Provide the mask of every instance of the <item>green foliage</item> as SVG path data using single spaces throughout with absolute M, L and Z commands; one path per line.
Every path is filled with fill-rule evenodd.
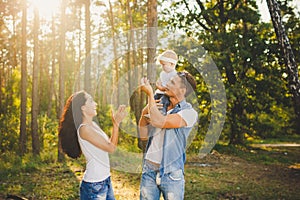
M 181 30 L 196 40 L 195 44 L 201 44 L 214 60 L 219 69 L 226 88 L 227 104 L 227 118 L 224 126 L 222 138 L 227 141 L 246 136 L 255 138 L 280 137 L 294 132 L 295 122 L 292 99 L 287 86 L 287 76 L 281 52 L 271 23 L 261 22 L 257 2 L 253 0 L 247 1 L 230 1 L 214 1 L 171 1 L 159 2 L 159 25 L 167 30 Z M 0 106 L 0 152 L 11 151 L 18 152 L 18 146 L 20 119 L 20 68 L 19 64 L 20 52 L 20 26 L 21 6 L 19 0 L 1 3 L 4 9 L 1 29 L 0 33 L 5 42 L 0 42 L 2 49 L 0 82 L 1 86 Z M 59 20 L 54 20 L 53 26 L 48 22 L 40 21 L 42 25 L 50 30 L 40 32 L 40 59 L 39 104 L 39 133 L 43 150 L 49 149 L 49 153 L 57 147 L 58 103 L 58 83 L 59 61 L 52 57 L 60 58 L 57 53 L 52 55 L 52 51 L 59 52 L 59 46 L 52 43 L 59 33 Z M 78 76 L 82 71 L 84 60 L 79 56 L 84 54 L 84 49 L 77 48 L 84 39 L 80 31 L 81 10 L 76 6 L 82 6 L 78 4 L 68 4 L 70 11 L 67 15 L 69 20 L 67 30 L 65 64 L 63 68 L 68 76 L 65 76 L 65 92 L 67 97 L 80 85 Z M 211 104 L 209 90 L 203 80 L 204 74 L 199 74 L 187 60 L 181 61 L 178 70 L 185 69 L 189 71 L 197 78 L 197 93 L 200 117 L 199 121 L 198 132 L 189 150 L 195 153 L 201 146 L 209 125 L 211 114 Z M 300 21 L 295 12 L 289 5 L 289 1 L 281 1 L 280 5 L 285 25 L 298 64 L 299 54 Z M 105 41 L 113 35 L 110 26 L 106 11 L 100 14 L 91 12 L 92 18 L 96 15 L 102 19 L 96 23 L 92 20 L 93 31 L 91 34 L 94 41 L 93 45 L 106 46 Z M 134 151 L 139 151 L 136 147 L 136 126 L 128 119 L 122 126 L 119 143 L 123 147 Z M 129 29 L 128 8 L 126 3 L 112 2 L 116 29 L 121 32 Z M 131 10 L 133 27 L 142 27 L 146 23 L 145 19 L 147 4 L 144 2 L 130 2 L 129 6 Z M 102 129 L 109 134 L 111 126 L 110 114 L 110 106 L 98 104 L 102 106 L 99 111 L 99 122 Z M 28 138 L 27 147 L 30 148 L 30 136 L 31 73 L 31 63 L 28 66 L 27 113 Z M 114 78 L 114 69 L 110 66 L 105 73 L 107 81 L 106 91 L 110 91 Z M 54 74 L 53 86 L 54 90 L 53 99 L 49 98 L 50 80 L 52 73 Z M 120 62 L 119 71 L 120 78 L 128 71 L 124 62 Z M 145 60 L 143 56 L 144 52 L 138 52 L 137 64 L 142 65 Z M 28 33 L 28 55 L 32 54 L 32 46 L 30 42 L 33 35 Z M 52 106 L 49 118 L 45 114 L 51 101 Z M 199 48 L 197 53 L 200 57 L 203 53 L 203 49 Z M 139 33 L 135 36 L 137 40 L 144 37 Z M 181 55 L 191 50 L 182 48 Z M 121 95 L 127 94 L 126 90 L 121 90 Z M 13 32 L 8 28 L 15 24 Z M 122 84 L 128 84 L 126 77 Z M 50 28 L 56 31 L 53 36 Z M 243 140 L 236 140 L 237 143 L 243 143 Z M 162 5 L 169 5 L 167 10 Z M 176 42 L 169 47 L 176 47 Z M 30 30 L 31 18 L 28 22 Z M 54 68 L 50 67 L 54 60 Z
M 168 9 L 163 11 L 166 17 L 161 19 L 162 23 L 169 24 L 175 29 L 183 30 L 188 35 L 198 39 L 198 40 L 213 58 L 224 78 L 224 83 L 226 88 L 227 104 L 227 119 L 223 131 L 222 139 L 236 143 L 243 144 L 245 135 L 249 135 L 253 137 L 268 137 L 281 136 L 293 132 L 295 115 L 293 113 L 293 102 L 288 90 L 286 76 L 281 55 L 273 28 L 272 24 L 268 23 L 261 23 L 255 1 L 240 2 L 232 1 L 227 1 L 222 4 L 218 1 L 198 1 L 193 4 L 187 1 L 177 1 Z M 282 5 L 283 13 L 288 20 L 287 25 L 290 30 L 291 42 L 297 53 L 297 39 L 299 36 L 299 18 L 295 19 L 295 12 L 283 2 Z M 206 93 L 205 87 L 197 87 L 199 96 Z M 207 120 L 202 117 L 200 123 L 205 126 Z M 210 105 L 209 97 L 205 99 Z M 183 10 L 183 12 L 176 12 L 176 10 Z M 202 143 L 197 139 L 195 143 Z M 201 134 L 203 130 L 201 129 L 199 133 Z M 199 109 L 203 110 L 203 106 Z
M 1 88 L 1 92 L 5 98 L 3 102 L 0 98 L 1 103 L 0 114 L 0 152 L 11 151 L 18 151 L 18 144 L 19 136 L 18 138 L 20 119 L 20 111 L 19 113 L 20 105 L 19 92 L 20 72 L 15 69 L 11 69 L 11 77 L 6 86 L 6 87 Z
M 0 150 L 1 152 L 12 151 L 16 152 L 18 149 L 18 143 L 19 139 L 18 135 L 19 131 L 19 119 L 18 115 L 12 114 L 13 113 L 8 113 L 4 115 L 0 115 L 0 133 L 1 131 L 0 138 Z
M 99 125 L 104 132 L 109 133 L 110 133 L 112 125 L 111 114 L 112 111 L 112 107 L 108 105 L 101 105 L 99 110 L 98 113 L 96 121 L 98 121 Z
M 48 116 L 44 114 L 45 115 L 40 115 L 38 119 L 39 129 L 39 134 L 40 138 L 41 146 L 43 150 L 41 155 L 44 160 L 55 160 L 57 156 L 58 142 L 58 120 L 49 118 Z
M 271 138 L 280 137 L 280 133 L 291 134 L 292 134 L 291 123 L 288 119 L 292 119 L 293 115 L 293 111 L 291 108 L 287 108 L 283 109 L 280 105 L 272 105 L 270 109 L 270 113 L 273 113 L 273 115 L 264 113 L 258 113 L 256 114 L 258 123 L 256 125 L 252 125 L 254 126 L 255 129 L 259 129 L 261 130 L 257 135 L 262 137 L 263 138 Z M 255 128 L 256 126 L 259 128 Z

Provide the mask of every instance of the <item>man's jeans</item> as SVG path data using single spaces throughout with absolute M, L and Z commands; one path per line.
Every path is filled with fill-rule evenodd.
M 99 182 L 95 182 L 93 183 L 82 181 L 80 185 L 80 200 L 115 200 L 112 186 L 111 181 L 109 176 L 106 180 Z
M 158 170 L 153 170 L 153 167 L 146 160 L 144 167 L 144 169 L 142 175 L 140 189 L 140 200 L 159 200 L 160 198 L 161 192 L 165 200 L 183 200 L 184 198 L 184 187 L 185 183 L 183 171 L 181 169 L 167 174 L 165 174 L 160 178 Z

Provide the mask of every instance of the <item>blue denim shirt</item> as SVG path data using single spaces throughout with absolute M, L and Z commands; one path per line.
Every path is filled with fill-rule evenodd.
M 162 159 L 159 170 L 161 176 L 167 173 L 181 169 L 184 171 L 184 164 L 186 160 L 186 156 L 185 152 L 187 143 L 187 139 L 189 135 L 191 130 L 194 127 L 181 127 L 179 128 L 169 128 L 165 130 L 164 140 L 163 147 L 163 154 Z M 169 113 L 172 114 L 177 113 L 182 110 L 187 109 L 193 109 L 191 105 L 184 100 L 183 100 L 175 106 L 173 110 Z M 149 133 L 149 140 L 146 148 L 146 152 L 147 152 L 149 148 L 153 138 L 153 131 L 156 129 L 150 128 Z

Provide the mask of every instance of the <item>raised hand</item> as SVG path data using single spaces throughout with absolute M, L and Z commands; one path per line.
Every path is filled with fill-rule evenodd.
M 118 125 L 120 124 L 122 120 L 126 117 L 128 113 L 126 111 L 126 106 L 124 105 L 120 105 L 118 108 L 118 110 L 116 112 L 112 111 L 112 119 L 113 123 L 117 124 Z
M 141 90 L 145 92 L 148 96 L 152 94 L 153 96 L 153 90 L 151 85 L 150 84 L 149 80 L 145 77 L 144 76 L 141 80 Z

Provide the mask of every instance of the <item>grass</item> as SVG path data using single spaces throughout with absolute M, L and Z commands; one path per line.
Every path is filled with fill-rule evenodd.
M 201 199 L 205 200 L 216 199 L 284 199 L 293 200 L 299 199 L 300 193 L 300 171 L 299 167 L 300 159 L 300 147 L 280 147 L 263 149 L 250 147 L 230 146 L 217 145 L 212 153 L 201 159 L 195 154 L 188 154 L 185 168 L 186 190 L 185 195 L 185 199 Z M 25 197 L 29 199 L 78 199 L 78 194 L 79 184 L 83 174 L 84 159 L 73 160 L 67 159 L 65 163 L 60 163 L 56 162 L 53 156 L 46 156 L 42 155 L 41 158 L 34 157 L 27 155 L 21 158 L 11 153 L 0 155 L 0 199 L 5 197 L 8 194 L 12 194 Z M 122 170 L 118 171 L 117 168 L 112 168 L 112 180 L 116 199 L 124 200 L 128 199 L 132 200 L 139 199 L 139 190 L 140 174 Z M 116 158 L 119 159 L 123 155 L 119 152 Z M 119 163 L 113 161 L 112 166 Z M 132 159 L 133 164 L 138 160 Z
M 264 139 L 258 138 L 256 139 L 252 138 L 248 138 L 248 139 L 251 143 L 249 144 L 270 144 L 287 143 L 296 143 L 300 144 L 300 135 L 294 134 L 290 135 L 281 136 L 280 138 L 270 138 Z
M 202 160 L 196 157 L 191 156 L 190 161 L 195 162 L 210 163 L 211 167 L 202 168 L 186 165 L 186 179 L 193 181 L 186 184 L 186 199 L 292 199 L 299 199 L 300 191 L 300 170 L 299 166 L 300 160 L 300 147 L 280 147 L 264 149 L 254 148 L 248 147 L 248 148 L 236 146 L 221 146 L 219 145 L 215 147 L 219 151 L 213 151 L 212 154 L 206 157 Z M 198 171 L 198 179 L 196 175 Z
M 55 162 L 51 163 L 43 161 L 36 157 L 27 156 L 22 159 L 14 155 L 2 155 L 1 159 L 0 188 L 0 199 L 8 194 L 12 194 L 16 195 L 23 196 L 29 199 L 77 199 L 78 195 L 76 191 L 78 187 L 78 180 L 74 174 L 67 165 Z

